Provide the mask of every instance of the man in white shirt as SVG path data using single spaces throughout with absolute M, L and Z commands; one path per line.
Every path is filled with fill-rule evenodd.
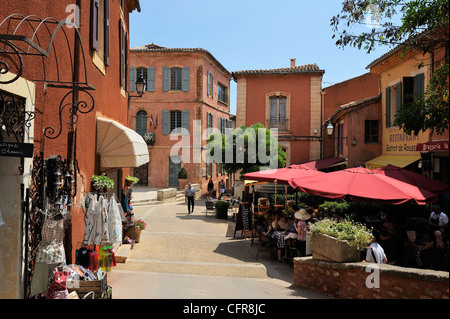
M 185 191 L 185 202 L 187 202 L 188 206 L 188 214 L 192 213 L 194 209 L 195 192 L 195 188 L 191 186 L 191 183 L 189 183 Z M 191 207 L 192 205 L 192 209 Z
M 380 236 L 378 231 L 374 231 L 373 234 L 374 235 L 373 240 L 368 249 L 367 248 L 366 262 L 371 262 L 381 264 L 387 264 L 388 261 L 383 248 L 378 244 L 379 238 Z

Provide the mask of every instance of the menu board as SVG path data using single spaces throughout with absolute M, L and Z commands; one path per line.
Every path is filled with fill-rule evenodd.
M 247 201 L 239 204 L 239 209 L 236 224 L 234 235 L 235 238 L 236 231 L 242 230 L 241 231 L 244 236 L 246 231 L 251 231 L 252 229 L 252 212 Z

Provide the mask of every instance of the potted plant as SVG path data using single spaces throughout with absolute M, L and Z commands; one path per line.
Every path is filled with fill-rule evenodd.
M 126 226 L 126 228 L 124 234 L 126 236 L 133 240 L 137 243 L 140 241 L 141 231 L 146 229 L 146 222 L 143 220 L 141 219 L 134 221 L 133 225 L 129 226 Z
M 319 259 L 338 262 L 355 262 L 360 261 L 360 251 L 366 248 L 371 242 L 373 236 L 371 231 L 364 225 L 348 219 L 339 220 L 327 218 L 316 222 L 310 226 L 312 259 Z
M 154 145 L 156 141 L 155 134 L 153 133 L 147 132 L 149 133 L 145 133 L 143 137 L 144 141 L 148 144 L 146 145 Z
M 220 200 L 218 201 L 216 201 L 214 205 L 215 205 L 216 218 L 223 219 L 227 219 L 228 211 L 230 204 L 228 201 L 224 201 Z
M 127 175 L 125 178 L 125 180 L 128 186 L 131 186 L 139 182 L 139 178 Z
M 106 192 L 108 188 L 109 189 L 112 189 L 114 186 L 114 181 L 108 177 L 103 173 L 102 175 L 94 175 L 91 177 L 91 181 L 94 188 L 98 191 Z
M 185 188 L 187 184 L 187 179 L 188 177 L 186 169 L 183 166 L 178 173 L 179 185 L 180 189 L 185 189 Z

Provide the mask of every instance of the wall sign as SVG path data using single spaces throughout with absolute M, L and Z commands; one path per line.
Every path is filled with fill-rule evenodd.
M 13 157 L 21 157 L 32 158 L 33 156 L 33 148 L 34 144 L 30 143 L 24 143 L 4 142 L 0 142 L 0 156 Z

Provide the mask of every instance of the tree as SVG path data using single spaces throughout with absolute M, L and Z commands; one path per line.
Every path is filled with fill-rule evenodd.
M 336 45 L 342 48 L 350 46 L 366 50 L 367 54 L 375 49 L 377 45 L 403 46 L 403 54 L 410 50 L 420 50 L 425 54 L 444 49 L 445 53 L 443 58 L 435 62 L 431 67 L 434 71 L 425 91 L 425 96 L 416 98 L 416 101 L 403 105 L 396 115 L 395 124 L 401 127 L 406 134 L 417 134 L 421 131 L 434 130 L 437 134 L 441 134 L 448 129 L 449 97 L 448 83 L 449 61 L 449 0 L 344 0 L 342 11 L 331 19 L 331 25 L 334 33 L 333 40 L 337 35 Z M 361 24 L 372 27 L 369 32 L 362 28 L 360 34 L 352 34 L 346 31 Z M 392 22 L 399 19 L 398 26 Z M 341 27 L 345 29 L 340 32 Z M 419 68 L 424 66 L 419 64 Z
M 286 167 L 286 154 L 278 143 L 277 138 L 259 122 L 249 127 L 242 126 L 233 130 L 229 129 L 223 134 L 217 132 L 209 135 L 207 147 L 207 161 L 211 162 L 222 163 L 224 170 L 231 174 L 240 171 L 241 176 L 246 173 L 265 169 Z

